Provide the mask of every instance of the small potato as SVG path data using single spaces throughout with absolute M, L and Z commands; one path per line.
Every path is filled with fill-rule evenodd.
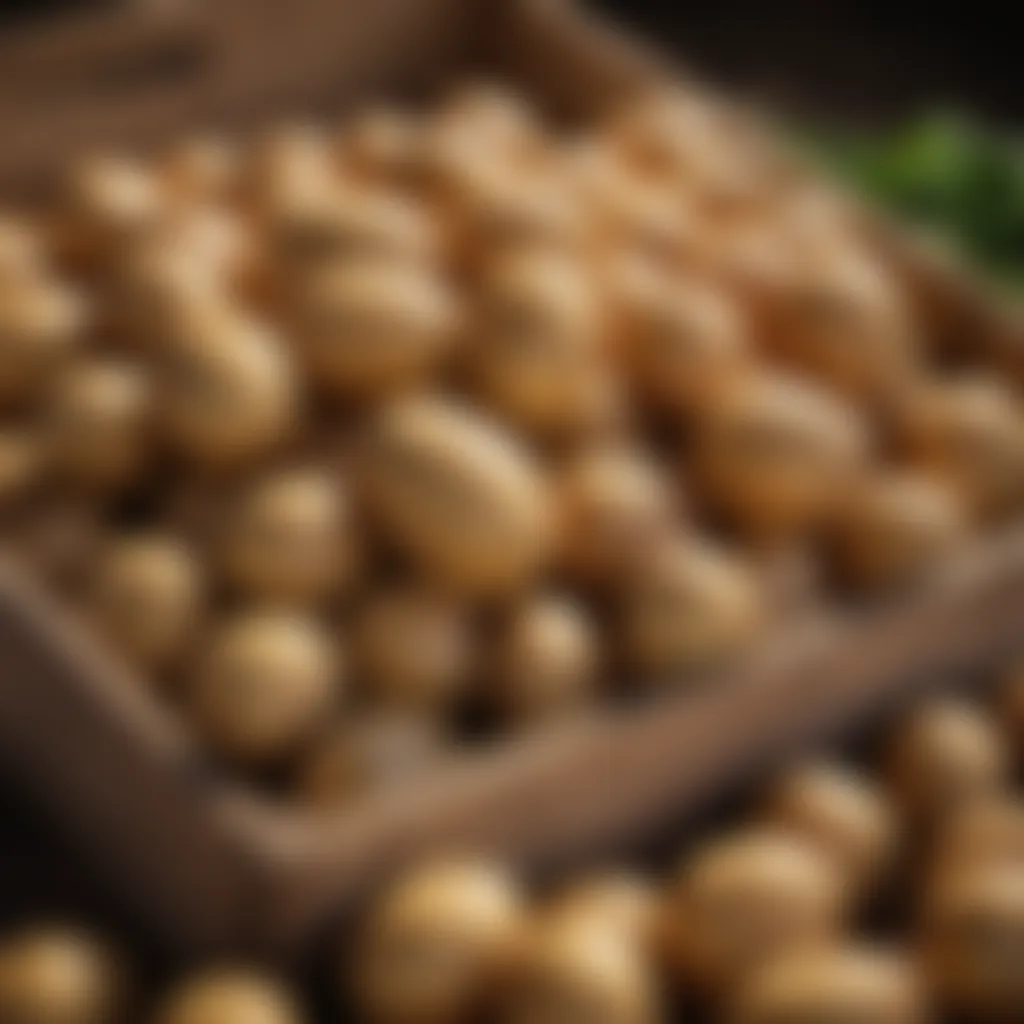
M 958 810 L 998 793 L 1006 782 L 1009 770 L 1008 752 L 993 722 L 976 707 L 950 699 L 934 701 L 913 712 L 893 729 L 887 740 L 883 764 L 894 797 L 910 821 L 933 827 Z
M 475 1019 L 475 1014 L 508 974 L 521 925 L 521 898 L 514 881 L 499 867 L 482 862 L 463 860 L 428 861 L 401 877 L 387 889 L 372 908 L 358 935 L 350 979 L 357 1004 L 367 1020 L 382 1024 L 456 1024 Z
M 157 171 L 171 198 L 180 203 L 203 204 L 222 201 L 229 197 L 236 185 L 239 174 L 240 154 L 230 140 L 213 135 L 198 135 L 181 140 L 161 157 Z
M 486 419 L 462 407 L 434 397 L 410 397 L 382 408 L 370 426 L 363 450 L 363 475 L 368 505 L 388 538 L 444 583 L 484 597 L 517 590 L 533 579 L 545 564 L 550 553 L 553 528 L 549 498 L 544 482 L 528 453 Z
M 227 467 L 253 461 L 273 450 L 294 433 L 299 417 L 300 398 L 299 383 L 289 355 L 276 335 L 264 325 L 229 307 L 203 305 L 182 311 L 181 322 L 175 325 L 174 338 L 163 354 L 161 405 L 163 429 L 174 448 L 188 459 L 204 467 Z
M 750 329 L 739 307 L 725 292 L 695 277 L 684 278 L 659 272 L 643 263 L 633 262 L 631 266 L 622 268 L 621 293 L 621 358 L 643 394 L 668 412 L 685 413 L 705 407 L 721 389 L 747 370 L 750 356 Z
M 617 446 L 588 450 L 569 462 L 556 481 L 555 490 L 560 516 L 560 560 L 569 574 L 583 583 L 614 587 L 629 573 L 645 553 L 673 531 L 681 503 L 673 493 L 667 475 L 641 451 Z
M 31 493 L 42 474 L 45 456 L 40 440 L 34 433 L 24 429 L 1 427 L 0 432 L 0 512 L 5 512 Z
M 915 473 L 897 472 L 873 475 L 851 488 L 835 515 L 835 521 L 830 531 L 830 548 L 838 577 L 857 588 L 871 590 L 919 582 L 942 563 L 967 535 L 965 515 L 955 493 L 938 481 Z
M 1016 397 L 997 380 L 970 378 L 958 381 L 934 384 L 907 391 L 895 416 L 896 441 L 905 457 L 924 472 L 933 473 L 959 493 L 967 505 L 981 518 L 1000 517 L 1020 508 L 1024 493 L 1024 414 Z
M 536 114 L 524 97 L 496 83 L 479 82 L 460 87 L 443 100 L 433 116 L 431 127 L 433 132 L 448 133 L 463 138 L 484 150 L 490 150 L 505 160 L 521 159 L 532 154 L 542 142 L 542 129 Z
M 153 1024 L 304 1024 L 308 1019 L 294 994 L 275 979 L 252 970 L 235 967 L 212 969 L 186 979 L 171 990 L 157 1006 Z
M 301 210 L 310 202 L 316 204 L 338 185 L 332 153 L 324 134 L 312 124 L 292 123 L 270 128 L 257 139 L 241 164 L 237 186 L 242 208 L 259 221 L 272 222 L 294 210 Z
M 420 715 L 389 711 L 374 713 L 341 723 L 313 748 L 301 764 L 297 784 L 300 797 L 310 805 L 327 808 L 385 789 L 412 782 L 443 757 L 442 735 L 434 723 Z
M 1024 1013 L 1024 972 L 1020 971 L 1024 956 L 1024 869 L 1019 865 L 996 866 L 973 864 L 943 876 L 926 897 L 921 917 L 919 940 L 928 981 L 944 1005 L 967 1015 L 969 1020 L 1019 1021 Z
M 886 797 L 866 778 L 852 769 L 828 762 L 809 762 L 788 770 L 771 785 L 761 805 L 760 817 L 771 826 L 789 830 L 821 848 L 840 868 L 846 885 L 854 892 L 861 893 L 877 884 L 892 863 L 898 847 L 898 821 Z
M 937 878 L 944 873 L 962 871 L 973 865 L 997 867 L 1003 865 L 1024 868 L 1024 802 L 1010 795 L 998 794 L 989 798 L 966 805 L 953 813 L 943 825 L 936 839 L 934 865 Z
M 652 965 L 639 949 L 610 930 L 589 927 L 583 919 L 557 918 L 540 920 L 524 934 L 522 949 L 497 1012 L 497 1019 L 505 1024 L 656 1024 L 663 1019 L 659 989 Z
M 170 666 L 190 647 L 200 621 L 204 602 L 204 583 L 201 565 L 191 550 L 175 537 L 156 534 L 144 534 L 117 539 L 103 550 L 93 571 L 86 597 L 86 613 L 91 623 L 132 666 L 147 671 L 159 671 Z
M 344 166 L 360 177 L 375 183 L 401 184 L 409 181 L 414 172 L 421 133 L 421 124 L 411 114 L 401 109 L 388 107 L 372 107 L 356 115 L 344 126 L 340 146 L 340 154 Z
M 0 408 L 18 404 L 35 397 L 54 371 L 67 359 L 81 337 L 85 322 L 85 307 L 78 296 L 61 285 L 45 281 L 5 285 L 0 281 Z
M 732 1013 L 726 1018 L 733 1024 L 807 1024 L 811 1022 L 848 1022 L 852 1024 L 925 1024 L 932 1019 L 922 981 L 910 959 L 895 953 L 865 946 L 844 946 L 796 951 L 771 962 L 740 989 Z
M 834 864 L 816 847 L 786 832 L 757 830 L 717 839 L 684 861 L 666 897 L 665 920 L 667 951 L 681 981 L 719 998 L 779 954 L 831 944 L 840 932 L 846 910 L 846 893 Z
M 339 476 L 318 467 L 297 467 L 263 475 L 244 488 L 223 522 L 220 560 L 224 575 L 234 589 L 250 599 L 301 605 L 320 601 L 344 589 L 354 577 L 357 556 L 350 504 Z
M 864 254 L 838 253 L 809 262 L 790 287 L 774 293 L 767 315 L 767 337 L 774 352 L 792 366 L 817 378 L 821 383 L 857 400 L 878 400 L 900 393 L 918 367 L 918 345 L 906 306 L 891 279 Z
M 625 662 L 640 682 L 661 682 L 679 675 L 706 668 L 739 651 L 753 639 L 765 618 L 766 611 L 757 578 L 748 568 L 725 553 L 688 538 L 677 537 L 651 549 L 626 582 L 621 593 L 620 642 Z
M 136 483 L 147 468 L 147 461 L 152 449 L 153 433 L 152 383 L 144 368 L 139 364 L 107 358 L 96 358 L 71 365 L 58 377 L 48 398 L 43 428 L 51 467 L 56 477 L 76 487 L 103 492 L 117 491 Z
M 757 539 L 772 540 L 798 534 L 823 522 L 862 467 L 868 446 L 865 427 L 852 410 L 793 378 L 768 375 L 744 378 L 718 394 L 717 400 L 706 407 L 697 427 L 694 456 L 697 478 L 712 506 Z
M 573 879 L 553 897 L 543 909 L 545 916 L 555 920 L 577 922 L 584 928 L 595 930 L 606 930 L 617 938 L 633 944 L 640 950 L 652 950 L 657 937 L 658 927 L 658 894 L 650 881 L 641 875 L 621 870 L 605 870 Z
M 335 396 L 363 399 L 377 398 L 424 382 L 438 369 L 454 348 L 461 322 L 456 298 L 442 280 L 427 271 L 409 264 L 374 260 L 333 263 L 322 268 L 303 284 L 296 306 L 296 326 L 301 350 L 317 382 Z
M 436 711 L 446 708 L 461 695 L 473 667 L 474 639 L 466 608 L 430 588 L 406 586 L 383 590 L 370 596 L 357 613 L 352 636 L 353 660 L 364 687 L 376 703 L 401 708 Z
M 256 611 L 237 615 L 215 630 L 192 678 L 186 700 L 195 724 L 214 749 L 232 761 L 254 767 L 272 765 L 295 753 L 330 713 L 340 693 L 342 670 L 338 650 L 329 637 L 311 621 L 286 612 Z
M 517 723 L 528 724 L 551 720 L 579 707 L 594 697 L 600 670 L 599 640 L 596 631 L 581 603 L 556 595 L 542 595 L 516 608 L 504 623 L 497 641 L 491 672 L 495 703 L 502 712 Z
M 29 223 L 0 210 L 0 290 L 10 287 L 38 281 L 45 276 L 46 262 L 40 233 Z
M 551 252 L 521 251 L 505 257 L 485 276 L 477 316 L 477 338 L 468 353 L 471 379 L 488 405 L 528 434 L 542 440 L 580 437 L 609 430 L 623 417 L 610 368 L 604 362 L 605 334 L 600 303 L 593 283 L 578 262 Z
M 114 1024 L 125 1019 L 125 979 L 121 966 L 108 948 L 98 939 L 75 928 L 54 925 L 37 927 L 14 934 L 0 942 L 0 1020 L 8 1024 Z

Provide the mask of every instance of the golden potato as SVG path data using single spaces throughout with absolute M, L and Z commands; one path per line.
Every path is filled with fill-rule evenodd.
M 363 445 L 363 478 L 369 507 L 386 536 L 442 582 L 472 593 L 489 595 L 516 590 L 534 578 L 549 558 L 552 536 L 551 510 L 545 482 L 528 453 L 487 419 L 440 398 L 419 396 L 392 403 L 377 413 Z
M 353 660 L 364 688 L 377 703 L 395 707 L 434 711 L 443 710 L 460 696 L 474 666 L 474 638 L 467 610 L 460 603 L 429 587 L 408 585 L 384 589 L 370 595 L 357 612 L 351 639 Z
M 630 671 L 639 682 L 663 682 L 712 665 L 742 649 L 755 636 L 767 613 L 756 576 L 743 564 L 724 552 L 690 538 L 675 537 L 650 550 L 623 586 L 619 624 L 621 652 Z
M 514 722 L 528 724 L 556 718 L 578 708 L 596 695 L 601 662 L 597 632 L 584 607 L 567 597 L 542 594 L 514 608 L 503 624 L 496 643 L 490 670 L 495 705 Z
M 375 183 L 401 184 L 407 182 L 415 171 L 418 148 L 422 131 L 420 122 L 408 112 L 395 107 L 370 107 L 354 115 L 346 124 L 341 137 L 339 149 L 343 166 L 363 178 Z
M 769 540 L 792 535 L 821 524 L 861 470 L 866 455 L 867 441 L 865 427 L 854 411 L 797 380 L 781 376 L 746 377 L 719 393 L 717 400 L 705 407 L 696 430 L 694 458 L 697 477 L 711 505 L 756 538 Z
M 106 545 L 93 568 L 86 596 L 86 613 L 92 625 L 130 665 L 148 672 L 166 669 L 185 653 L 194 639 L 203 611 L 205 586 L 201 564 L 190 548 L 176 537 L 154 533 L 123 536 Z
M 911 713 L 891 731 L 886 743 L 883 766 L 893 794 L 905 815 L 913 822 L 932 826 L 961 808 L 990 797 L 1001 790 L 1008 777 L 1009 765 L 1008 752 L 994 722 L 974 706 L 951 699 L 931 701 Z
M 241 764 L 256 767 L 273 764 L 297 752 L 331 712 L 341 692 L 342 666 L 336 642 L 312 621 L 288 612 L 268 610 L 237 614 L 215 630 L 188 685 L 186 703 L 195 725 L 216 751 Z
M 496 866 L 476 861 L 445 860 L 425 862 L 389 887 L 372 908 L 358 936 L 350 979 L 356 1002 L 366 1020 L 381 1024 L 452 1024 L 471 1020 L 509 973 L 521 924 L 520 898 L 515 882 Z
M 585 929 L 606 930 L 617 938 L 633 944 L 640 950 L 651 950 L 658 936 L 659 896 L 653 884 L 643 875 L 624 870 L 604 870 L 571 878 L 543 908 L 544 915 L 554 920 L 577 922 Z
M 122 967 L 103 942 L 78 928 L 48 924 L 25 930 L 0 942 L 0 1020 L 14 1024 L 113 1024 L 124 1019 L 126 981 Z
M 47 399 L 46 414 L 43 427 L 50 465 L 55 475 L 71 485 L 103 492 L 120 490 L 137 482 L 146 470 L 153 443 L 152 381 L 141 364 L 106 358 L 95 358 L 70 365 L 57 378 Z
M 303 282 L 296 304 L 295 321 L 300 348 L 316 381 L 335 396 L 374 399 L 423 382 L 439 369 L 457 342 L 461 319 L 456 297 L 442 280 L 428 271 L 406 263 L 376 260 L 332 262 Z
M 240 171 L 240 155 L 235 145 L 228 138 L 207 134 L 187 137 L 174 144 L 159 160 L 158 173 L 172 199 L 178 202 L 203 204 L 211 202 L 220 202 L 229 198 L 236 187 Z
M 173 988 L 158 1005 L 153 1024 L 304 1024 L 308 1019 L 294 995 L 275 979 L 252 970 L 236 967 L 213 968 L 186 979 Z
M 246 485 L 230 508 L 221 528 L 220 563 L 225 577 L 238 592 L 251 599 L 300 604 L 319 601 L 339 592 L 353 580 L 358 555 L 353 530 L 352 512 L 343 482 L 337 474 L 315 466 L 299 466 L 265 474 Z
M 899 833 L 898 819 L 884 794 L 863 775 L 836 763 L 808 762 L 789 769 L 769 786 L 761 804 L 760 817 L 769 825 L 789 830 L 821 848 L 840 868 L 847 886 L 857 893 L 878 883 L 892 863 L 898 847 Z
M 665 935 L 669 957 L 682 982 L 720 997 L 779 954 L 831 944 L 840 933 L 846 909 L 846 893 L 834 863 L 816 847 L 790 833 L 763 829 L 717 838 L 684 861 L 666 897 Z
M 887 1024 L 925 1024 L 932 1019 L 923 984 L 911 959 L 890 951 L 863 946 L 844 946 L 797 951 L 774 960 L 741 987 L 728 1020 L 734 1024 L 806 1024 L 813 1021 L 883 1022 Z

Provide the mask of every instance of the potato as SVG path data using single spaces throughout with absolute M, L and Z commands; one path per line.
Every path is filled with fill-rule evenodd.
M 816 847 L 790 834 L 773 830 L 760 830 L 724 836 L 707 844 L 682 863 L 665 899 L 667 953 L 682 982 L 720 998 L 773 958 L 785 953 L 831 944 L 840 932 L 846 909 L 846 893 L 833 862 Z
M 583 928 L 607 931 L 618 939 L 635 944 L 636 948 L 650 951 L 659 937 L 659 895 L 651 882 L 642 875 L 623 870 L 606 870 L 572 877 L 543 908 L 543 914 L 552 920 L 578 922 Z
M 369 107 L 348 120 L 342 132 L 339 149 L 343 166 L 358 176 L 376 184 L 382 183 L 399 184 L 408 182 L 415 170 L 422 127 L 415 117 L 400 108 L 386 107 Z
M 40 280 L 45 274 L 46 264 L 41 235 L 28 221 L 0 210 L 0 290 L 15 285 L 19 286 Z
M 184 138 L 176 143 L 158 160 L 158 172 L 165 188 L 173 200 L 183 204 L 192 203 L 201 204 L 224 201 L 230 197 L 236 186 L 240 171 L 240 154 L 231 140 L 214 135 L 197 135 Z
M 45 454 L 41 440 L 34 431 L 16 427 L 9 428 L 0 426 L 0 512 L 5 512 L 31 493 L 41 477 L 44 466 Z
M 54 371 L 61 366 L 81 339 L 85 324 L 85 306 L 79 296 L 62 285 L 43 280 L 37 282 L 5 285 L 0 281 L 0 409 L 22 403 L 35 397 Z
M 555 492 L 559 513 L 560 561 L 569 574 L 583 583 L 605 587 L 617 585 L 633 568 L 645 553 L 673 531 L 682 501 L 674 495 L 668 476 L 644 452 L 623 446 L 609 445 L 586 450 L 568 462 L 555 481 Z
M 70 365 L 55 380 L 52 392 L 48 395 L 43 429 L 50 464 L 55 476 L 73 486 L 100 492 L 116 492 L 136 483 L 147 469 L 153 441 L 152 383 L 143 366 L 133 362 L 99 357 Z
M 932 858 L 936 877 L 944 873 L 962 871 L 972 866 L 995 867 L 1006 865 L 1024 868 L 1024 803 L 1018 797 L 1007 794 L 997 794 L 988 798 L 970 803 L 953 812 L 943 824 L 937 835 Z
M 297 782 L 298 796 L 310 805 L 327 808 L 388 788 L 412 782 L 443 757 L 443 735 L 437 725 L 422 715 L 384 710 L 343 721 L 313 746 L 301 762 Z
M 421 383 L 439 369 L 457 342 L 461 319 L 456 298 L 440 278 L 410 264 L 372 260 L 334 263 L 322 268 L 303 284 L 296 305 L 295 320 L 300 348 L 316 381 L 334 396 L 374 399 Z
M 535 577 L 548 560 L 552 537 L 551 509 L 545 483 L 527 452 L 485 418 L 440 398 L 420 396 L 394 402 L 381 409 L 370 425 L 363 448 L 363 476 L 368 504 L 386 536 L 439 580 L 458 589 L 486 596 L 517 590 Z
M 810 1021 L 884 1022 L 888 1024 L 923 1024 L 932 1019 L 922 983 L 911 959 L 899 954 L 866 946 L 845 946 L 832 949 L 801 950 L 774 960 L 741 988 L 728 1020 L 737 1024 L 805 1024 Z
M 11 1024 L 114 1024 L 125 1019 L 125 977 L 121 966 L 103 942 L 79 929 L 57 925 L 35 927 L 16 933 L 0 942 L 0 1019 Z
M 461 694 L 473 669 L 474 638 L 467 610 L 460 603 L 429 587 L 407 585 L 382 590 L 370 596 L 357 611 L 352 633 L 352 658 L 365 690 L 376 703 L 394 707 L 427 711 L 439 711 L 449 707 Z
M 620 597 L 619 638 L 624 659 L 633 677 L 644 683 L 669 682 L 673 677 L 709 667 L 741 649 L 752 640 L 765 618 L 766 611 L 756 577 L 747 567 L 721 551 L 688 538 L 676 537 L 650 550 L 625 584 Z
M 230 307 L 202 305 L 185 311 L 162 358 L 164 372 L 160 397 L 163 429 L 173 447 L 188 460 L 205 468 L 227 468 L 259 459 L 293 435 L 298 424 L 301 400 L 297 377 L 289 355 L 276 335 L 265 325 Z
M 894 419 L 897 444 L 907 460 L 925 472 L 933 474 L 957 491 L 965 503 L 982 519 L 1003 516 L 1019 509 L 1024 498 L 1024 416 L 1016 396 L 999 381 L 980 377 L 927 385 L 908 390 L 900 402 Z
M 559 919 L 538 921 L 524 936 L 522 949 L 499 1009 L 499 1019 L 508 1024 L 654 1024 L 662 1018 L 657 980 L 651 964 L 640 950 L 607 929 L 591 929 L 584 920 Z
M 892 864 L 898 847 L 899 822 L 885 795 L 869 780 L 854 770 L 830 762 L 807 762 L 787 770 L 769 787 L 761 803 L 760 817 L 769 825 L 789 830 L 821 848 L 840 868 L 846 885 L 854 892 L 861 893 L 879 883 Z
M 237 186 L 242 208 L 265 226 L 304 209 L 309 203 L 316 204 L 339 185 L 332 153 L 323 132 L 309 123 L 293 122 L 272 127 L 261 134 L 254 142 L 241 166 Z
M 238 592 L 251 599 L 301 605 L 317 602 L 340 592 L 351 583 L 356 571 L 357 555 L 350 502 L 340 476 L 317 466 L 297 466 L 262 474 L 242 488 L 223 521 L 220 540 L 220 562 L 225 579 Z
M 943 698 L 926 704 L 911 713 L 889 733 L 883 760 L 883 769 L 896 800 L 909 820 L 931 828 L 958 810 L 998 793 L 1007 780 L 1009 769 L 1008 751 L 994 723 L 982 712 L 969 704 Z
M 94 628 L 134 667 L 150 672 L 159 672 L 173 664 L 189 649 L 201 620 L 205 594 L 204 572 L 200 562 L 188 546 L 173 536 L 153 533 L 121 536 L 104 547 L 93 569 L 86 596 L 86 614 Z
M 312 621 L 288 612 L 260 610 L 237 614 L 216 628 L 187 686 L 186 703 L 194 724 L 215 751 L 243 766 L 259 767 L 272 765 L 292 755 L 311 738 L 340 696 L 343 671 L 339 652 L 329 636 Z
M 566 597 L 543 594 L 516 607 L 502 625 L 495 647 L 490 673 L 494 705 L 512 721 L 521 724 L 534 724 L 560 717 L 579 708 L 594 697 L 599 678 L 600 656 L 597 632 L 581 604 Z
M 862 469 L 867 447 L 866 429 L 854 411 L 797 380 L 782 376 L 765 375 L 745 378 L 719 393 L 716 401 L 705 408 L 697 426 L 694 459 L 697 478 L 712 506 L 756 539 L 772 541 L 821 525 Z
M 367 1020 L 383 1024 L 451 1024 L 471 1020 L 507 975 L 515 950 L 522 912 L 516 884 L 499 868 L 481 861 L 427 861 L 398 879 L 374 904 L 358 935 L 350 978 L 357 1005 Z
M 208 969 L 181 982 L 168 993 L 157 1007 L 153 1024 L 303 1024 L 308 1019 L 293 994 L 275 979 L 251 970 L 234 967 Z
M 968 1015 L 970 1020 L 1019 1020 L 1024 1012 L 1024 975 L 1019 968 L 1024 958 L 1024 869 L 1019 865 L 967 865 L 962 870 L 944 874 L 928 894 L 921 913 L 919 940 L 929 983 L 947 1007 Z
M 915 472 L 894 471 L 872 475 L 851 489 L 835 515 L 829 534 L 831 555 L 840 580 L 862 589 L 877 589 L 917 582 L 942 565 L 967 534 L 966 516 L 956 494 L 940 482 Z

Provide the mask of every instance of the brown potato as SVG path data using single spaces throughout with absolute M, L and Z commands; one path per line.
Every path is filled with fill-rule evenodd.
M 44 448 L 35 432 L 15 427 L 10 428 L 0 426 L 0 511 L 5 512 L 30 494 L 41 477 L 45 458 Z
M 704 410 L 697 428 L 694 457 L 697 476 L 707 499 L 719 511 L 757 539 L 770 540 L 790 536 L 821 524 L 846 492 L 849 484 L 861 471 L 867 448 L 866 428 L 854 411 L 795 379 L 779 376 L 744 377 L 733 387 L 725 389 Z
M 579 922 L 581 927 L 596 930 L 605 929 L 617 938 L 636 945 L 641 950 L 652 950 L 658 934 L 659 897 L 653 884 L 642 875 L 623 870 L 606 870 L 571 878 L 543 908 L 544 915 L 552 919 Z
M 756 577 L 747 567 L 724 552 L 688 538 L 675 537 L 652 549 L 625 583 L 621 596 L 620 643 L 625 661 L 638 682 L 666 682 L 682 674 L 709 667 L 743 648 L 756 634 L 767 613 Z
M 34 927 L 11 936 L 0 942 L 0 1020 L 12 1024 L 112 1024 L 124 1020 L 126 987 L 123 969 L 107 946 L 95 937 L 75 928 L 53 925 Z
M 570 461 L 556 481 L 555 490 L 560 519 L 560 561 L 570 575 L 584 583 L 605 586 L 618 584 L 633 568 L 645 553 L 674 531 L 682 503 L 673 492 L 667 475 L 641 451 L 619 446 L 608 446 L 586 451 Z
M 228 139 L 214 135 L 197 135 L 185 138 L 173 145 L 161 158 L 158 165 L 159 175 L 171 197 L 178 202 L 202 204 L 227 200 L 235 189 L 240 171 L 240 155 L 235 145 Z
M 153 533 L 118 538 L 105 547 L 94 566 L 86 596 L 86 614 L 93 626 L 130 665 L 148 672 L 159 672 L 174 663 L 189 649 L 201 620 L 205 589 L 202 568 L 194 553 L 176 537 Z
M 942 564 L 967 534 L 965 514 L 956 494 L 940 482 L 917 473 L 896 471 L 872 475 L 851 488 L 835 514 L 834 524 L 829 532 L 830 550 L 838 576 L 845 582 L 859 588 L 876 589 L 918 582 Z
M 665 931 L 668 955 L 683 982 L 720 997 L 779 954 L 832 943 L 840 931 L 846 909 L 846 893 L 834 864 L 818 848 L 786 832 L 759 830 L 718 838 L 684 861 L 667 895 Z
M 921 916 L 920 943 L 929 984 L 947 1007 L 969 1015 L 970 1020 L 1018 1021 L 1024 1013 L 1024 973 L 1020 970 L 1024 957 L 1024 869 L 1019 865 L 973 865 L 941 876 L 926 897 Z
M 933 827 L 959 809 L 988 798 L 1000 791 L 1007 779 L 1009 770 L 1008 752 L 994 722 L 976 707 L 950 699 L 927 703 L 910 714 L 892 730 L 887 740 L 883 764 L 894 797 L 910 821 Z
M 153 1024 L 304 1024 L 308 1019 L 293 993 L 275 979 L 248 969 L 236 967 L 225 967 L 217 969 L 208 969 L 202 973 L 188 978 L 173 988 L 158 1005 Z
M 58 478 L 74 486 L 101 492 L 118 491 L 137 482 L 146 470 L 153 443 L 152 383 L 143 366 L 127 361 L 96 358 L 70 365 L 57 378 L 47 400 L 47 409 L 43 428 L 50 466 Z
M 317 382 L 331 393 L 342 397 L 377 398 L 424 382 L 441 366 L 457 342 L 461 315 L 454 295 L 442 280 L 426 270 L 406 263 L 375 260 L 345 261 L 324 266 L 303 283 L 296 306 L 296 327 L 302 352 Z
M 262 475 L 243 488 L 222 524 L 220 544 L 220 563 L 225 577 L 235 590 L 251 599 L 299 605 L 321 601 L 348 587 L 355 575 L 357 554 L 349 499 L 339 476 L 323 468 L 299 466 Z
M 429 587 L 407 585 L 383 590 L 369 596 L 357 613 L 352 635 L 353 660 L 363 685 L 376 703 L 393 707 L 433 711 L 443 710 L 461 695 L 473 669 L 474 638 L 466 608 L 456 601 Z
M 409 181 L 414 173 L 422 129 L 420 122 L 407 111 L 391 107 L 371 107 L 350 118 L 344 128 L 340 142 L 340 156 L 344 167 L 374 183 L 402 184 Z
M 504 623 L 497 639 L 491 670 L 494 704 L 515 723 L 530 724 L 554 719 L 576 709 L 593 698 L 599 681 L 600 657 L 598 635 L 585 609 L 579 602 L 566 597 L 543 594 L 515 608 Z
M 36 396 L 49 377 L 67 358 L 82 336 L 85 322 L 85 308 L 81 299 L 65 287 L 47 280 L 29 283 L 0 285 L 0 408 L 21 403 Z
M 342 722 L 313 747 L 301 763 L 297 781 L 299 796 L 310 805 L 328 808 L 379 790 L 414 781 L 426 769 L 440 761 L 443 755 L 442 733 L 435 723 L 420 715 L 385 710 Z
M 358 937 L 350 978 L 356 1001 L 366 1019 L 381 1024 L 454 1024 L 471 1020 L 509 972 L 521 923 L 520 897 L 515 884 L 499 867 L 480 862 L 447 860 L 423 863 L 387 889 L 370 911 Z
M 932 1019 L 922 982 L 911 959 L 896 953 L 863 945 L 797 951 L 772 961 L 741 988 L 728 1020 L 734 1024 L 806 1024 L 811 1021 L 883 1022 L 887 1024 L 925 1024 Z
M 973 865 L 986 866 L 1008 865 L 1024 868 L 1024 802 L 1015 796 L 1007 794 L 997 794 L 985 799 L 970 803 L 952 813 L 944 823 L 936 838 L 933 860 L 936 874 L 962 871 Z
M 903 397 L 895 418 L 896 439 L 905 457 L 923 471 L 934 474 L 958 492 L 967 505 L 981 518 L 1004 515 L 1019 509 L 1024 498 L 1024 416 L 1016 396 L 997 379 L 969 378 L 958 381 L 932 384 L 909 390 Z
M 336 643 L 313 622 L 290 613 L 266 610 L 239 614 L 216 628 L 189 684 L 186 700 L 193 721 L 215 751 L 244 766 L 272 765 L 296 753 L 332 710 L 341 690 L 342 665 Z
M 786 771 L 770 786 L 762 801 L 760 817 L 771 826 L 790 830 L 820 847 L 840 868 L 846 885 L 858 894 L 879 883 L 892 863 L 898 847 L 899 823 L 886 797 L 866 778 L 854 770 L 830 762 L 807 762 Z
M 657 980 L 651 964 L 639 949 L 607 929 L 592 929 L 583 919 L 555 918 L 538 921 L 523 936 L 521 951 L 496 1016 L 504 1024 L 654 1024 L 663 1019 Z
M 376 415 L 364 443 L 364 482 L 368 503 L 386 536 L 442 582 L 468 592 L 489 595 L 517 590 L 535 577 L 548 559 L 552 537 L 551 510 L 544 482 L 527 452 L 488 420 L 459 406 L 434 397 L 415 397 L 389 404 Z
M 163 428 L 174 449 L 201 466 L 222 468 L 249 462 L 270 452 L 295 433 L 300 411 L 299 384 L 289 355 L 276 335 L 261 323 L 229 307 L 203 305 L 185 311 L 164 354 L 161 400 Z
M 30 222 L 0 210 L 0 290 L 15 285 L 19 286 L 40 280 L 45 274 L 46 264 L 41 235 Z
M 292 211 L 301 211 L 309 204 L 317 204 L 339 184 L 330 147 L 322 131 L 308 123 L 294 122 L 271 127 L 257 139 L 241 164 L 237 188 L 243 209 L 265 225 L 288 217 Z

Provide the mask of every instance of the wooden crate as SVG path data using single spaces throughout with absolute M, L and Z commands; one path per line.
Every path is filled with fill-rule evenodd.
M 92 859 L 102 863 L 111 881 L 160 938 L 192 953 L 222 950 L 279 956 L 293 954 L 376 876 L 419 852 L 445 845 L 473 845 L 535 868 L 617 848 L 684 818 L 725 787 L 796 745 L 840 735 L 880 709 L 944 674 L 975 671 L 1024 642 L 1024 529 L 993 537 L 946 567 L 926 592 L 874 609 L 820 609 L 803 615 L 729 672 L 640 708 L 595 713 L 548 735 L 508 743 L 436 772 L 404 790 L 323 816 L 274 805 L 230 780 L 211 776 L 187 732 L 63 618 L 34 583 L 0 559 L 0 759 Z M 332 111 L 381 91 L 416 88 L 471 70 L 507 75 L 554 110 L 585 116 L 668 72 L 656 58 L 568 3 L 551 0 L 291 0 L 223 0 L 67 26 L 64 30 L 0 39 L 0 186 L 16 192 L 39 183 L 67 151 L 114 143 L 143 147 L 204 124 L 241 128 L 289 111 Z M 961 272 L 933 259 L 896 228 L 877 222 L 879 250 L 931 302 L 953 342 L 968 344 L 1024 382 L 1024 325 Z

